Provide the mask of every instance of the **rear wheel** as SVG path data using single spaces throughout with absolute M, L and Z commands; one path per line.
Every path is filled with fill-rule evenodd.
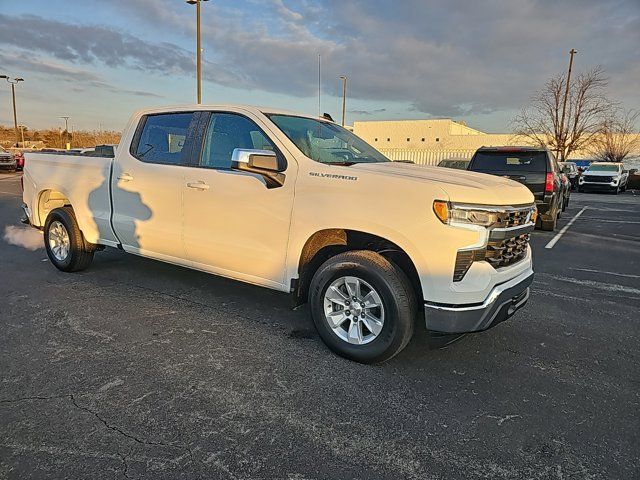
M 541 219 L 541 229 L 545 231 L 553 231 L 556 229 L 557 221 L 558 216 L 559 212 L 553 212 L 555 213 L 551 215 L 552 220 L 545 220 Z
M 71 207 L 63 207 L 52 210 L 45 221 L 44 236 L 45 247 L 48 257 L 55 267 L 62 271 L 69 272 L 81 271 L 87 268 L 93 260 L 95 246 L 86 242 L 80 230 Z
M 314 323 L 322 339 L 331 350 L 342 356 L 361 363 L 377 363 L 390 359 L 404 348 L 412 336 L 416 311 L 415 293 L 407 277 L 400 268 L 376 252 L 363 250 L 346 252 L 330 258 L 317 270 L 311 282 L 309 299 Z

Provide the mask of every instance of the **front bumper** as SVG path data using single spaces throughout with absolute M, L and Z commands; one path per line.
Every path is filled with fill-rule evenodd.
M 519 309 L 526 304 L 529 297 L 529 287 L 533 280 L 533 273 L 529 270 L 511 280 L 496 286 L 482 303 L 476 304 L 449 305 L 430 302 L 425 302 L 425 318 L 427 330 L 442 333 L 466 333 L 483 331 L 509 318 Z
M 17 169 L 17 163 L 15 162 L 1 162 L 0 165 L 0 170 L 6 170 L 13 171 Z
M 583 182 L 578 185 L 580 189 L 584 190 L 603 191 L 614 191 L 620 187 L 618 183 L 613 184 L 613 183 L 586 182 Z

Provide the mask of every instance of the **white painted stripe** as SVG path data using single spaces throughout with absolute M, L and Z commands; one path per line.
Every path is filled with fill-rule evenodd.
M 640 221 L 633 221 L 621 219 L 620 220 L 610 219 L 603 219 L 590 217 L 590 220 L 594 220 L 596 222 L 601 223 L 599 222 L 610 223 L 616 223 L 635 224 L 640 224 Z
M 590 207 L 585 206 L 567 223 L 545 247 L 545 249 L 551 249 L 559 240 L 569 228 L 573 224 L 577 218 L 581 216 L 584 211 Z
M 594 288 L 600 290 L 611 292 L 619 292 L 640 295 L 640 289 L 625 286 L 617 284 L 606 283 L 568 277 L 544 273 L 538 273 L 535 275 L 546 277 L 563 282 L 575 284 Z
M 587 272 L 604 274 L 623 277 L 630 278 L 640 278 L 640 275 L 627 274 L 623 274 L 614 272 L 604 271 L 594 269 L 576 268 L 570 267 L 571 270 Z

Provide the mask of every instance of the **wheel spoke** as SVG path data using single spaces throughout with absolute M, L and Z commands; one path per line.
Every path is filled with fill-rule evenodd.
M 362 335 L 362 331 L 361 326 L 359 322 L 351 322 L 348 332 L 348 339 L 349 343 L 356 344 L 361 344 L 363 340 Z
M 329 321 L 331 328 L 335 329 L 340 327 L 347 319 L 345 312 L 341 310 L 342 311 L 337 311 L 327 314 L 327 318 Z
M 367 313 L 365 315 L 362 319 L 362 321 L 368 330 L 373 334 L 377 336 L 381 331 L 383 326 L 382 322 L 378 319 Z
M 350 297 L 355 298 L 359 300 L 360 298 L 360 280 L 355 277 L 345 277 L 344 282 L 347 291 Z
M 364 298 L 363 301 L 367 309 L 381 306 L 381 301 L 379 297 L 375 292 L 376 291 L 371 290 Z
M 326 299 L 341 306 L 345 306 L 345 301 L 348 299 L 347 296 L 342 293 L 337 287 L 332 285 L 330 286 L 325 295 Z

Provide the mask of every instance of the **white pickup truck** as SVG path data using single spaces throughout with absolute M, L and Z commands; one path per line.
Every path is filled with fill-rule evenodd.
M 436 335 L 483 331 L 506 319 L 527 302 L 533 275 L 529 235 L 535 224 L 536 209 L 531 191 L 517 182 L 490 175 L 392 162 L 351 132 L 327 120 L 279 110 L 230 105 L 186 106 L 139 111 L 131 117 L 113 158 L 76 155 L 28 153 L 23 177 L 25 221 L 43 230 L 47 255 L 59 270 L 70 272 L 87 268 L 98 250 L 105 246 L 293 294 L 299 304 L 308 301 L 316 328 L 328 347 L 347 358 L 368 363 L 388 360 L 408 343 L 418 318 Z
M 603 191 L 612 192 L 616 194 L 626 190 L 629 175 L 625 169 L 623 163 L 603 162 L 592 162 L 587 169 L 578 179 L 578 188 L 579 192 L 590 191 Z

